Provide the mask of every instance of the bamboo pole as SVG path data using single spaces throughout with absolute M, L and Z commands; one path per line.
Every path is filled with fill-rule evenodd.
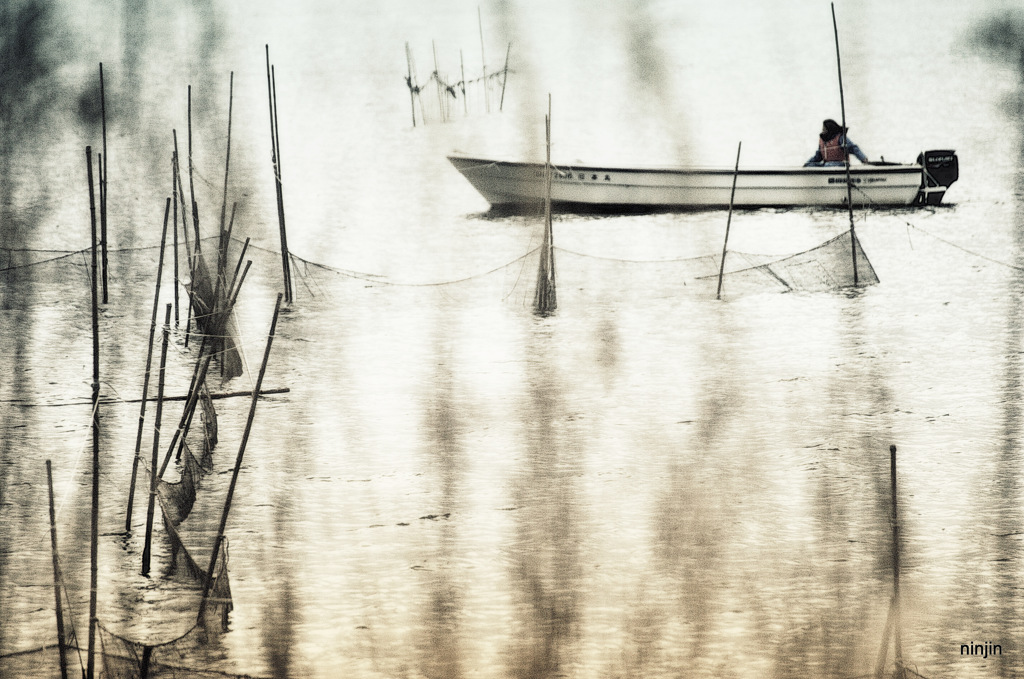
M 855 233 L 852 197 L 852 183 L 850 173 L 850 161 L 848 149 L 849 141 L 847 131 L 844 94 L 843 90 L 839 41 L 837 23 L 835 14 L 834 3 L 831 3 L 831 7 L 835 39 L 842 122 L 842 129 L 841 133 L 843 140 L 842 148 L 845 160 L 847 195 L 847 200 L 849 211 L 852 262 L 855 287 L 859 284 L 857 264 L 857 241 Z
M 225 228 L 226 209 L 229 171 L 231 143 L 232 112 L 233 106 L 233 70 L 230 74 L 229 87 L 229 104 L 227 134 L 225 167 L 222 205 L 220 223 L 220 229 L 222 237 L 221 248 L 225 247 L 223 243 L 223 235 Z
M 510 41 L 507 48 L 505 64 L 503 71 L 501 97 L 499 107 L 499 111 L 503 111 L 503 103 L 507 80 L 508 67 L 511 45 Z
M 244 453 L 251 430 L 259 394 L 264 377 L 275 333 L 282 297 L 279 292 L 276 302 L 265 350 L 256 384 L 254 389 L 247 420 L 233 470 L 217 534 L 211 555 L 210 563 L 204 585 L 203 595 L 198 616 L 199 622 L 203 621 L 211 586 L 215 576 L 218 557 L 223 541 L 230 508 L 239 473 L 242 465 Z
M 103 275 L 102 300 L 104 304 L 108 303 L 108 267 L 107 224 L 108 172 L 109 158 L 107 144 L 107 131 L 105 107 L 105 93 L 102 61 L 99 65 L 100 94 L 101 108 L 103 159 L 102 168 L 100 172 L 101 220 L 102 266 Z
M 229 291 L 233 291 L 238 280 L 240 268 L 248 249 L 251 240 L 248 236 L 244 243 L 234 272 L 229 290 L 228 298 L 232 299 L 236 296 Z
M 283 188 L 282 183 L 281 212 L 282 236 L 283 248 L 285 252 L 284 263 L 286 274 L 285 282 L 286 286 L 286 300 L 290 303 L 294 300 L 291 270 L 290 250 L 287 245 L 287 238 L 284 215 Z M 282 176 L 281 163 L 281 152 L 279 128 L 279 117 L 277 109 L 276 82 L 276 69 L 272 64 L 271 68 L 274 112 L 274 124 L 275 142 L 277 157 L 278 177 L 280 182 Z
M 460 65 L 461 79 L 460 84 L 464 107 L 464 116 L 468 115 L 468 102 L 466 96 L 466 91 L 465 68 L 464 63 L 463 52 L 460 48 Z
M 489 114 L 489 102 L 487 76 L 486 62 L 484 44 L 484 38 L 482 24 L 482 16 L 480 7 L 478 5 L 478 21 L 481 49 L 482 73 L 482 82 L 484 90 L 485 111 Z
M 140 457 L 142 437 L 151 371 L 152 356 L 158 313 L 161 281 L 167 231 L 169 210 L 171 199 L 168 198 L 165 207 L 162 236 L 159 256 L 149 338 L 143 388 L 136 441 L 133 459 L 132 470 L 126 513 L 125 531 L 130 533 L 138 468 Z
M 227 226 L 227 230 L 223 232 L 223 237 L 221 245 L 222 256 L 221 269 L 220 274 L 226 278 L 227 264 L 227 257 L 233 233 L 233 226 L 235 219 L 237 208 L 237 202 L 233 202 L 231 216 Z
M 445 109 L 445 101 L 444 89 L 441 83 L 441 78 L 437 59 L 436 42 L 432 40 L 432 46 L 434 66 L 434 70 L 433 75 L 438 95 L 439 111 L 440 118 L 442 123 L 447 121 Z
M 103 176 L 106 171 L 106 165 L 104 161 L 105 155 L 100 152 L 97 157 L 99 179 L 100 219 L 101 278 L 101 283 L 102 291 L 101 302 L 105 305 L 108 301 L 108 286 L 107 282 L 108 274 L 106 201 L 106 184 Z
M 159 470 L 158 477 L 162 478 L 177 445 L 180 439 L 184 444 L 184 434 L 187 430 L 187 426 L 191 421 L 191 414 L 195 409 L 199 392 L 204 382 L 212 356 L 212 353 L 205 350 L 206 345 L 205 340 L 201 345 L 199 354 L 190 389 L 183 412 Z
M 182 209 L 181 213 L 182 219 L 182 231 L 186 249 L 186 253 L 189 269 L 190 282 L 194 280 L 195 270 L 195 262 L 190 244 L 186 205 L 180 166 L 180 155 L 178 149 L 176 130 L 172 130 L 174 141 L 174 148 L 175 170 L 177 178 L 178 199 Z M 192 297 L 190 293 L 186 321 L 185 346 L 187 349 L 189 342 L 189 332 L 193 309 Z
M 412 75 L 412 63 L 411 54 L 408 41 L 405 45 L 408 72 L 407 79 L 407 84 L 410 91 L 410 97 L 412 120 L 413 127 L 416 128 L 415 101 L 415 97 L 416 93 L 414 89 Z
M 159 443 L 163 404 L 163 393 L 165 385 L 165 371 L 170 329 L 170 321 L 172 308 L 172 304 L 167 304 L 166 311 L 159 372 L 157 404 L 154 425 L 154 435 L 152 453 L 152 461 L 150 471 L 150 491 L 148 501 L 145 539 L 142 557 L 142 575 L 148 576 L 150 569 L 152 533 L 156 499 L 160 480 L 155 471 L 159 461 Z
M 241 274 L 241 276 L 238 281 L 238 286 L 234 290 L 230 298 L 230 305 L 232 309 L 237 300 L 237 297 L 241 288 L 241 286 L 252 264 L 251 260 L 247 261 L 244 269 Z
M 738 167 L 742 143 L 741 140 L 738 145 L 737 154 L 730 197 L 729 207 L 721 260 L 716 299 L 721 299 L 721 292 L 723 283 L 725 263 L 729 235 L 733 210 L 734 200 L 738 175 Z
M 231 291 L 234 283 L 234 279 L 229 283 L 226 277 L 228 248 L 230 243 L 237 206 L 237 201 L 233 205 L 230 219 L 226 231 L 222 227 L 220 239 L 215 296 L 215 310 L 218 305 L 220 309 L 215 316 L 217 333 L 219 337 L 218 342 L 221 350 L 220 373 L 224 376 L 227 340 L 226 335 L 228 319 L 233 307 L 231 299 Z
M 86 153 L 88 173 L 91 225 L 91 291 L 93 354 L 92 409 L 92 490 L 90 544 L 90 590 L 87 674 L 85 679 L 95 679 L 95 648 L 97 616 L 98 564 L 99 463 L 99 425 L 98 406 L 100 382 L 99 371 L 99 335 L 97 273 L 97 232 L 96 209 L 91 146 L 86 146 Z
M 189 233 L 188 222 L 188 212 L 181 175 L 180 160 L 176 130 L 172 130 L 172 134 L 174 142 L 174 161 L 177 189 L 177 193 L 178 201 L 182 208 L 181 212 L 183 236 L 186 248 L 186 255 L 190 268 L 190 276 L 193 257 Z
M 60 403 L 30 403 L 9 400 L 4 403 L 14 403 L 21 407 L 76 407 L 81 406 L 83 402 L 71 401 Z M 244 396 L 251 396 L 251 390 L 212 393 L 208 396 L 214 400 Z M 105 405 L 138 403 L 142 400 L 138 398 L 127 399 L 111 398 L 100 398 L 99 405 Z M 291 392 L 288 387 L 261 390 L 260 395 L 269 395 L 287 393 Z M 190 390 L 184 394 L 163 397 L 164 402 L 173 401 L 187 401 L 190 397 Z M 156 400 L 156 396 L 146 399 L 151 402 Z
M 192 132 L 192 97 L 191 95 L 192 89 L 190 84 L 188 90 L 188 169 L 190 188 L 191 211 L 192 213 L 196 255 L 198 256 L 200 248 L 200 234 L 198 208 L 194 192 L 194 181 L 193 177 L 194 171 L 193 155 Z
M 65 635 L 63 606 L 61 592 L 61 585 L 62 579 L 59 561 L 53 486 L 51 466 L 51 461 L 47 459 L 46 464 L 49 506 L 50 529 L 53 572 L 56 620 L 59 654 L 59 660 L 62 679 L 68 679 L 68 670 L 66 652 L 66 639 Z
M 279 139 L 278 123 L 276 101 L 276 78 L 269 60 L 269 44 L 266 48 L 267 71 L 272 153 L 272 161 L 275 177 L 281 246 L 284 297 L 287 304 L 292 302 L 292 292 L 289 257 L 287 242 L 281 171 Z
M 194 382 L 192 386 L 192 399 L 186 402 L 186 406 L 182 416 L 184 421 L 179 428 L 180 435 L 178 438 L 175 459 L 179 460 L 186 444 L 186 436 L 189 431 L 203 390 L 206 386 L 206 378 L 208 373 L 209 365 L 215 354 L 208 341 L 206 334 L 201 345 L 200 357 L 203 355 L 203 348 L 207 348 L 205 359 L 197 363 L 197 371 L 194 376 Z M 164 464 L 161 470 L 161 477 L 169 459 L 165 458 Z M 174 446 L 174 440 L 168 451 L 168 457 Z
M 897 449 L 895 445 L 890 445 L 890 452 L 892 547 L 893 577 L 893 637 L 895 672 L 897 677 L 902 677 L 903 658 L 902 649 L 901 619 L 900 580 L 900 532 L 898 514 L 897 476 Z
M 173 198 L 173 217 L 171 222 L 173 231 L 173 266 L 174 276 L 173 295 L 174 305 L 175 327 L 179 327 L 180 322 L 179 287 L 180 283 L 179 276 L 178 239 L 177 222 L 177 215 L 178 203 L 175 184 L 176 180 L 177 157 L 176 150 L 172 158 L 172 180 L 171 195 Z
M 557 308 L 553 248 L 553 235 L 551 209 L 551 183 L 552 179 L 551 156 L 551 97 L 549 93 L 548 100 L 548 113 L 545 117 L 546 147 L 545 180 L 545 221 L 543 239 L 540 254 L 540 259 L 535 296 L 535 312 L 541 315 L 548 315 Z

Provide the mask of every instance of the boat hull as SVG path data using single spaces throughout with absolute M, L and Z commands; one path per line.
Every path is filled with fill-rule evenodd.
M 744 207 L 839 207 L 848 205 L 846 169 L 842 167 L 815 167 L 748 169 L 700 169 L 658 168 L 640 169 L 553 165 L 551 192 L 552 205 L 563 209 L 612 210 L 695 208 Z M 543 202 L 545 195 L 545 167 L 543 163 L 510 162 L 450 155 L 449 160 L 492 206 L 518 208 L 534 206 Z M 858 206 L 907 206 L 922 201 L 923 169 L 919 164 L 854 165 L 850 169 L 853 205 Z M 926 201 L 932 204 L 940 202 L 946 187 L 933 187 Z M 733 197 L 734 174 L 736 183 Z

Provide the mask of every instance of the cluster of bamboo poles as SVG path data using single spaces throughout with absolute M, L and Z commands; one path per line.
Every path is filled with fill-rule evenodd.
M 548 111 L 545 117 L 546 154 L 545 175 L 544 227 L 541 246 L 534 303 L 534 310 L 537 315 L 546 316 L 554 313 L 557 308 L 557 302 L 555 268 L 551 200 L 552 169 L 551 160 L 551 97 L 549 93 L 548 100 Z
M 147 576 L 151 567 L 153 526 L 157 488 L 173 454 L 180 458 L 214 356 L 223 356 L 222 342 L 226 326 L 252 261 L 242 264 L 249 244 L 248 238 L 230 276 L 227 257 L 237 204 L 232 206 L 231 220 L 227 223 L 227 207 L 233 92 L 233 73 L 229 93 L 228 135 L 215 283 L 211 286 L 201 253 L 199 211 L 194 192 L 192 150 L 191 86 L 188 93 L 188 150 L 189 200 L 186 204 L 176 130 L 172 130 L 173 143 L 171 196 L 166 198 L 139 418 L 125 520 L 125 532 L 130 535 L 147 402 L 156 400 L 145 539 L 140 572 Z M 99 305 L 108 302 L 107 265 L 107 189 L 106 112 L 102 64 L 100 68 L 101 108 L 104 152 L 96 157 L 99 182 L 99 210 L 97 206 L 92 146 L 85 147 L 90 213 L 91 245 L 90 281 L 93 363 L 91 410 L 92 465 L 91 475 L 90 576 L 89 625 L 86 679 L 96 677 L 100 462 L 100 348 Z M 161 464 L 159 457 L 167 359 L 172 311 L 178 325 L 178 207 L 181 211 L 181 227 L 190 269 L 189 316 L 186 322 L 186 347 L 191 320 L 202 337 L 183 411 Z M 220 396 L 249 395 L 251 399 L 247 421 L 237 456 L 215 543 L 205 578 L 199 620 L 205 612 L 237 480 L 252 425 L 264 378 L 283 296 L 292 301 L 280 174 L 275 87 L 268 49 L 268 86 L 270 101 L 274 168 L 283 253 L 285 292 L 278 294 L 257 381 L 252 392 L 236 392 Z M 174 302 L 166 304 L 155 399 L 149 394 L 162 276 L 173 204 Z M 61 577 L 57 547 L 56 519 L 53 507 L 51 461 L 47 460 L 58 640 L 62 677 L 68 677 L 66 632 L 60 590 Z
M 508 74 L 511 43 L 507 46 L 504 65 L 501 69 L 488 73 L 484 45 L 484 38 L 481 13 L 478 7 L 478 22 L 480 34 L 482 70 L 479 78 L 466 80 L 465 63 L 462 50 L 459 51 L 461 77 L 457 82 L 451 83 L 441 74 L 437 54 L 436 44 L 432 41 L 433 62 L 434 68 L 428 79 L 428 83 L 433 81 L 437 93 L 440 122 L 446 122 L 452 117 L 451 100 L 457 100 L 461 97 L 463 105 L 463 115 L 469 115 L 469 110 L 466 89 L 467 84 L 476 82 L 482 85 L 485 111 L 490 114 L 491 108 L 490 94 L 488 86 L 491 80 L 500 79 L 501 87 L 498 110 L 502 111 Z M 418 101 L 420 109 L 420 120 L 426 123 L 426 115 L 420 94 L 428 85 L 420 86 L 411 50 L 407 41 L 405 47 L 408 68 L 406 83 L 410 93 L 411 110 L 413 127 L 417 126 L 416 109 Z

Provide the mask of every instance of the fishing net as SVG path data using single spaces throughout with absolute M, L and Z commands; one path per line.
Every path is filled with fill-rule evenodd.
M 199 611 L 194 625 L 184 634 L 171 640 L 155 642 L 132 639 L 118 634 L 102 624 L 98 625 L 104 677 L 119 679 L 135 679 L 145 677 L 178 677 L 207 676 L 194 668 L 208 653 L 210 645 L 217 635 L 228 630 L 229 614 L 233 608 L 228 566 L 227 541 L 219 541 L 216 563 L 212 579 L 208 574 L 206 565 L 201 564 L 186 544 L 181 531 L 187 529 L 187 520 L 192 513 L 203 477 L 212 471 L 212 454 L 217 438 L 217 416 L 207 388 L 203 383 L 197 405 L 201 410 L 201 425 L 196 432 L 187 432 L 183 441 L 178 465 L 179 479 L 172 482 L 161 479 L 157 488 L 157 500 L 161 510 L 164 533 L 169 546 L 167 561 L 164 565 L 164 575 L 182 581 L 195 593 Z M 193 452 L 194 444 L 203 450 L 199 460 Z
M 91 268 L 91 256 L 88 250 L 72 252 L 56 251 L 23 250 L 0 248 L 0 310 L 29 310 L 39 303 L 58 302 L 68 303 L 68 298 L 59 291 L 83 287 L 88 290 Z M 86 294 L 78 303 L 83 307 L 90 302 Z M 47 283 L 45 288 L 37 284 L 43 281 Z
M 242 374 L 242 363 L 237 341 L 237 329 L 228 295 L 230 294 L 231 282 L 223 271 L 215 277 L 211 274 L 205 258 L 202 254 L 196 254 L 191 284 L 187 286 L 191 297 L 196 321 L 202 331 L 214 344 L 216 354 L 220 355 L 223 374 L 228 379 Z
M 178 465 L 180 478 L 172 483 L 161 479 L 157 488 L 157 499 L 162 512 L 164 533 L 170 546 L 168 561 L 165 566 L 165 575 L 183 579 L 206 595 L 201 601 L 195 625 L 178 638 L 159 642 L 146 642 L 120 635 L 103 625 L 98 626 L 104 678 L 111 679 L 140 679 L 144 677 L 192 677 L 206 675 L 194 668 L 208 653 L 215 636 L 228 630 L 229 614 L 233 608 L 228 568 L 227 541 L 218 541 L 216 564 L 212 578 L 186 545 L 181 533 L 194 507 L 203 476 L 212 471 L 212 452 L 217 440 L 217 415 L 208 391 L 203 383 L 197 405 L 201 410 L 201 425 L 198 432 L 185 434 Z M 201 459 L 197 459 L 189 440 L 202 447 Z
M 813 292 L 844 289 L 856 285 L 876 285 L 879 280 L 858 239 L 849 232 L 844 232 L 834 238 L 809 250 L 782 258 L 772 259 L 750 255 L 737 254 L 739 260 L 748 265 L 737 269 L 731 269 L 723 283 L 729 285 L 729 289 L 747 290 L 773 287 L 781 291 L 806 291 Z M 697 279 L 705 283 L 710 279 L 717 281 L 716 275 L 705 274 Z
M 0 310 L 30 310 L 40 305 L 49 305 L 77 313 L 88 308 L 91 302 L 89 291 L 92 272 L 92 252 L 90 248 L 76 251 L 17 249 L 0 247 Z M 179 245 L 178 260 L 180 278 L 191 299 L 199 332 L 210 336 L 222 366 L 222 375 L 228 379 L 242 374 L 243 368 L 237 323 L 227 296 L 233 276 L 225 274 L 219 288 L 204 256 L 198 254 L 194 272 L 189 280 L 187 255 L 183 245 Z M 152 298 L 154 277 L 160 257 L 159 246 L 111 249 L 103 256 L 98 247 L 96 256 L 98 287 L 102 289 L 104 258 L 107 272 L 107 300 L 129 308 L 144 307 Z M 168 282 L 174 278 L 174 249 L 169 244 L 164 255 L 163 278 Z M 69 295 L 68 290 L 85 292 Z
M 732 298 L 758 294 L 786 292 L 824 292 L 877 284 L 879 280 L 858 239 L 845 232 L 800 253 L 781 255 L 760 255 L 729 251 L 723 272 L 721 254 L 662 260 L 628 260 L 573 251 L 555 245 L 547 270 L 553 270 L 559 306 L 629 303 L 644 295 L 714 299 L 718 293 L 720 271 L 722 296 Z M 437 283 L 400 282 L 366 274 L 334 268 L 293 257 L 293 274 L 304 303 L 355 295 L 387 293 L 387 299 L 400 305 L 403 298 L 411 304 L 423 303 L 424 292 L 430 291 L 436 303 L 493 306 L 497 304 L 533 309 L 537 298 L 537 282 L 541 277 L 542 248 L 537 246 L 514 260 L 476 275 Z

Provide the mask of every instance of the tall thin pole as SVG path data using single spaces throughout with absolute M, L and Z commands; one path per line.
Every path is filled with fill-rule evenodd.
M 901 677 L 903 664 L 901 630 L 900 573 L 900 536 L 898 516 L 897 482 L 896 469 L 897 464 L 896 459 L 897 449 L 895 445 L 890 445 L 891 487 L 892 556 L 893 568 L 893 626 L 894 660 L 896 668 L 896 676 Z
M 108 273 L 107 220 L 108 174 L 109 158 L 107 144 L 107 131 L 105 107 L 105 93 L 103 73 L 103 64 L 99 63 L 99 70 L 102 132 L 102 142 L 103 148 L 102 155 L 103 161 L 100 171 L 100 200 L 102 259 L 102 269 L 103 273 L 102 284 L 102 300 L 104 304 L 108 303 Z
M 723 282 L 726 255 L 735 195 L 738 175 L 738 167 L 742 143 L 739 141 L 730 197 L 729 208 L 726 227 L 721 260 L 716 299 L 720 299 Z
M 282 256 L 282 269 L 284 281 L 284 289 L 285 301 L 289 303 L 292 301 L 292 293 L 289 256 L 287 242 L 281 173 L 279 139 L 276 99 L 276 78 L 269 60 L 269 45 L 266 45 L 266 57 L 272 152 L 272 162 L 274 171 L 276 188 Z
M 62 579 L 59 562 L 53 484 L 51 466 L 51 461 L 47 458 L 46 463 L 49 505 L 52 562 L 53 566 L 55 606 L 59 653 L 59 659 L 62 679 L 68 679 L 63 607 L 62 603 L 61 588 Z
M 92 447 L 93 451 L 92 472 L 92 493 L 90 547 L 90 590 L 87 679 L 95 679 L 95 647 L 97 616 L 98 570 L 98 522 L 99 500 L 99 439 L 100 435 L 98 409 L 100 381 L 99 372 L 99 338 L 97 272 L 97 232 L 96 209 L 91 146 L 86 146 L 86 153 L 88 172 L 91 225 L 91 290 L 93 354 L 92 409 Z
M 198 207 L 196 202 L 194 193 L 193 164 L 192 123 L 192 89 L 190 84 L 188 87 L 188 117 L 187 121 L 188 129 L 188 171 L 190 186 L 190 197 L 193 222 L 195 245 L 195 250 L 198 256 L 200 248 L 200 237 Z
M 138 466 L 140 459 L 141 445 L 150 377 L 155 330 L 157 322 L 161 281 L 170 206 L 171 199 L 169 197 L 166 202 L 157 272 L 153 306 L 150 329 L 143 389 L 139 418 L 126 515 L 125 531 L 130 533 L 134 501 L 134 497 Z
M 106 169 L 105 158 L 104 154 L 100 153 L 97 156 L 97 161 L 99 178 L 100 218 L 100 236 L 99 236 L 101 255 L 101 279 L 102 295 L 101 299 L 102 303 L 106 304 L 108 300 L 107 272 L 108 268 L 107 246 L 106 211 L 106 184 L 102 177 L 105 173 Z
M 439 71 L 436 49 L 436 42 L 432 40 L 432 46 L 434 65 L 434 70 L 433 74 L 438 95 L 439 109 L 439 114 L 442 122 L 446 122 L 447 118 L 445 114 L 445 105 L 446 101 Z
M 460 65 L 461 79 L 460 83 L 461 91 L 464 107 L 464 115 L 468 115 L 468 104 L 466 96 L 466 91 L 465 68 L 464 63 L 463 52 L 460 48 Z
M 271 68 L 274 114 L 274 125 L 275 143 L 277 158 L 278 179 L 281 192 L 280 213 L 283 250 L 286 255 L 283 260 L 285 271 L 285 299 L 290 303 L 293 299 L 292 279 L 290 269 L 290 251 L 287 245 L 287 236 L 285 224 L 285 215 L 283 199 L 283 185 L 281 181 L 282 174 L 280 136 L 279 131 L 279 117 L 277 109 L 276 82 L 276 69 L 272 64 Z
M 187 216 L 188 212 L 186 206 L 180 167 L 180 155 L 178 149 L 176 130 L 171 130 L 174 142 L 174 156 L 175 172 L 177 180 L 177 191 L 178 201 L 181 205 L 182 231 L 185 244 L 187 263 L 188 261 L 190 279 L 194 281 L 195 271 L 195 262 L 190 244 Z M 192 316 L 193 306 L 192 294 L 188 296 L 189 303 L 186 320 L 185 346 L 187 349 L 189 342 L 189 329 Z
M 157 473 L 157 466 L 159 462 L 159 444 L 165 382 L 165 370 L 170 328 L 171 304 L 167 304 L 164 327 L 158 383 L 157 404 L 154 425 L 154 434 L 150 473 L 150 491 L 148 501 L 145 539 L 142 557 L 142 575 L 148 576 L 150 569 L 152 533 L 156 499 L 160 479 Z
M 177 217 L 178 203 L 176 189 L 177 153 L 175 150 L 172 160 L 172 181 L 171 194 L 173 198 L 173 216 L 172 220 L 173 238 L 173 261 L 174 281 L 173 292 L 175 323 L 175 327 L 179 326 L 180 322 L 179 309 L 180 311 L 179 298 L 179 268 L 178 245 Z
M 507 48 L 505 64 L 503 71 L 502 85 L 501 96 L 499 107 L 499 111 L 503 111 L 503 103 L 507 80 L 508 66 L 509 59 L 511 46 L 511 41 Z
M 846 135 L 847 127 L 846 123 L 844 94 L 843 89 L 839 41 L 837 23 L 835 14 L 834 3 L 831 3 L 831 7 L 834 30 L 841 107 L 842 127 L 841 133 L 843 142 L 842 147 L 845 160 L 847 195 L 847 202 L 849 210 L 852 261 L 854 281 L 854 286 L 859 285 L 857 263 L 857 240 L 855 235 L 854 218 L 852 198 L 852 183 L 850 174 L 849 141 Z
M 173 436 L 158 473 L 158 479 L 162 477 L 169 463 L 176 446 L 187 430 L 198 401 L 199 395 L 205 380 L 209 365 L 214 353 L 206 350 L 206 336 L 204 335 L 203 341 L 200 346 L 199 356 L 194 373 L 192 384 L 179 424 Z
M 198 617 L 201 622 L 204 616 L 211 586 L 215 577 L 218 555 L 223 541 L 230 508 L 240 469 L 242 465 L 244 453 L 254 420 L 255 412 L 274 337 L 283 294 L 279 293 L 277 297 L 266 346 L 258 377 L 254 388 L 247 420 L 236 459 L 219 526 L 212 552 Z
M 478 8 L 478 20 L 481 48 L 482 72 L 482 82 L 484 90 L 485 111 L 489 113 L 489 103 L 486 62 L 484 46 L 484 40 L 482 24 L 482 15 L 479 5 Z
M 223 235 L 225 230 L 226 208 L 230 159 L 231 139 L 232 112 L 233 106 L 233 70 L 230 75 L 229 90 L 229 103 L 226 154 L 224 183 L 220 224 L 221 240 L 221 249 L 227 246 L 223 243 Z
M 412 63 L 411 54 L 408 42 L 406 42 L 405 47 L 406 51 L 408 72 L 407 78 L 407 82 L 410 92 L 410 98 L 412 118 L 412 123 L 414 128 L 416 127 L 415 102 L 416 91 L 414 88 L 412 74 Z

